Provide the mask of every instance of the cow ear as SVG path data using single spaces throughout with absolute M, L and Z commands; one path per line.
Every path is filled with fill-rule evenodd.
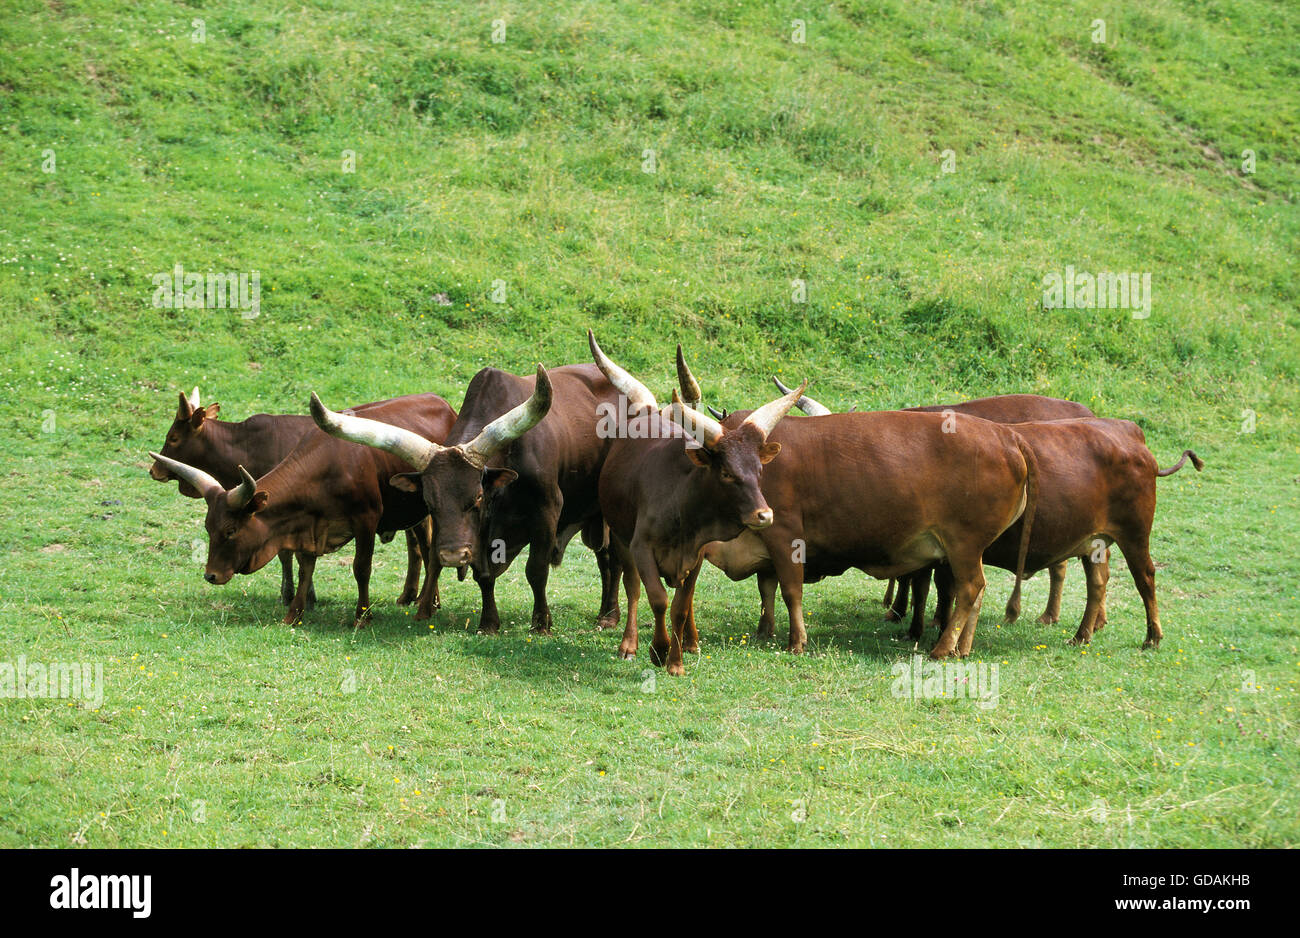
M 207 419 L 215 419 L 220 410 L 220 402 L 207 405 L 204 410 Z
M 689 442 L 685 449 L 686 454 L 691 461 L 697 466 L 703 468 L 707 468 L 711 465 L 712 461 L 706 449 L 698 444 L 691 446 Z
M 250 514 L 254 514 L 264 509 L 269 499 L 269 493 L 263 490 L 256 492 L 250 501 L 247 509 Z
M 189 419 L 190 425 L 193 430 L 198 430 L 202 424 L 206 416 L 206 411 L 202 408 L 196 408 L 192 413 Z
M 500 468 L 489 468 L 484 470 L 482 482 L 484 491 L 504 487 L 518 478 L 518 474 L 515 470 Z
M 765 465 L 777 456 L 781 450 L 781 444 L 776 442 L 766 442 L 759 449 L 760 464 Z
M 403 492 L 414 493 L 419 491 L 419 480 L 421 473 L 417 472 L 409 472 L 394 475 L 390 478 L 389 483 L 392 487 L 396 488 Z

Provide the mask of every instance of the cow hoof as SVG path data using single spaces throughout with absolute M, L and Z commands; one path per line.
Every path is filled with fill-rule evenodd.
M 698 644 L 691 645 L 683 646 L 683 652 L 691 654 L 699 654 L 700 648 Z
M 922 633 L 909 630 L 909 631 L 898 634 L 897 638 L 901 641 L 917 642 L 922 638 Z
M 802 642 L 797 644 L 788 644 L 786 649 L 788 653 L 798 655 L 804 653 L 805 646 Z
M 885 622 L 893 623 L 901 621 L 902 616 L 892 609 L 888 610 L 884 617 Z
M 1158 650 L 1159 644 L 1159 640 L 1148 639 L 1143 643 L 1142 648 L 1144 650 Z
M 406 590 L 396 600 L 396 605 L 409 605 L 415 600 L 418 594 L 413 590 Z
M 604 616 L 599 617 L 596 622 L 596 630 L 601 631 L 616 627 L 620 618 L 616 615 L 612 617 Z
M 1068 640 L 1066 644 L 1070 646 L 1082 646 L 1090 644 L 1090 637 L 1082 637 L 1077 635 Z
M 667 674 L 674 676 L 681 676 L 685 674 L 685 669 L 683 663 L 679 662 L 674 662 L 667 665 Z
M 620 646 L 619 653 L 620 660 L 635 660 L 636 656 L 636 649 L 626 649 Z
M 432 609 L 425 608 L 418 609 L 414 618 L 418 621 L 426 620 L 432 618 Z
M 661 647 L 651 644 L 649 652 L 649 657 L 653 665 L 658 666 L 663 666 L 668 658 L 669 649 L 666 645 Z
M 1045 626 L 1057 624 L 1059 617 L 1051 616 L 1045 613 L 1038 617 L 1036 621 L 1038 625 Z
M 933 660 L 943 660 L 951 656 L 952 652 L 940 648 L 937 646 L 929 652 L 929 657 Z

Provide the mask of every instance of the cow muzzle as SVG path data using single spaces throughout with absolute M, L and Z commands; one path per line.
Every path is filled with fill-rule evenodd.
M 748 528 L 755 530 L 761 530 L 771 526 L 774 520 L 774 513 L 771 508 L 765 507 L 752 513 L 745 523 Z
M 170 472 L 155 461 L 151 466 L 149 470 L 150 477 L 156 481 L 165 482 L 173 478 Z
M 439 550 L 438 555 L 441 565 L 445 567 L 461 567 L 469 564 L 471 560 L 472 554 L 471 549 L 468 546 L 457 549 L 449 550 L 445 549 Z
M 213 585 L 223 585 L 231 579 L 233 574 L 222 575 L 211 571 L 206 571 L 203 576 L 206 582 Z

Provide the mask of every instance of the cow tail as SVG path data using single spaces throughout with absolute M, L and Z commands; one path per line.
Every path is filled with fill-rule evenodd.
M 1017 434 L 1017 445 L 1025 462 L 1027 471 L 1026 488 L 1026 504 L 1022 516 L 1022 530 L 1018 553 L 1015 584 L 1012 596 L 1008 603 L 1009 609 L 1013 603 L 1018 609 L 1020 599 L 1021 589 L 1033 521 L 1039 494 L 1039 478 L 1037 460 L 1032 448 Z
M 1181 457 L 1177 463 L 1168 469 L 1161 470 L 1157 469 L 1156 476 L 1161 477 L 1167 476 L 1179 471 L 1190 457 L 1196 471 L 1201 471 L 1204 465 L 1203 461 L 1191 450 L 1184 450 Z

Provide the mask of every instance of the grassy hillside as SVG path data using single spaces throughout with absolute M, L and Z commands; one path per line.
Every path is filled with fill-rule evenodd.
M 846 2 L 814 7 L 753 2 L 402 5 L 346 0 L 314 5 L 12 0 L 0 20 L 0 443 L 7 510 L 0 517 L 0 659 L 104 662 L 108 697 L 98 710 L 45 701 L 0 700 L 0 844 L 979 844 L 1294 845 L 1298 838 L 1299 611 L 1300 327 L 1299 9 L 1283 2 L 1007 3 Z M 811 654 L 797 659 L 752 641 L 757 591 L 706 572 L 697 602 L 705 651 L 680 681 L 613 658 L 618 636 L 593 632 L 595 564 L 575 549 L 552 580 L 557 636 L 530 640 L 522 564 L 499 587 L 505 633 L 475 637 L 478 590 L 445 578 L 443 611 L 430 630 L 393 606 L 404 557 L 380 549 L 374 627 L 356 635 L 340 627 L 351 607 L 350 547 L 317 568 L 322 605 L 295 631 L 281 625 L 270 571 L 210 588 L 190 554 L 203 533 L 200 507 L 147 478 L 145 451 L 160 444 L 180 390 L 197 384 L 229 420 L 260 411 L 305 413 L 308 392 L 353 403 L 431 389 L 458 406 L 469 378 L 487 363 L 521 372 L 586 359 L 585 327 L 658 393 L 670 388 L 674 343 L 682 341 L 712 403 L 737 408 L 767 399 L 769 374 L 812 378 L 810 392 L 832 407 L 886 408 L 1022 390 L 1071 398 L 1141 424 L 1162 466 L 1191 445 L 1208 468 L 1162 480 L 1154 547 L 1166 640 L 1159 654 L 1141 654 L 1141 605 L 1121 562 L 1113 565 L 1109 627 L 1086 652 L 1063 646 L 1083 608 L 1082 575 L 1072 568 L 1060 627 L 997 626 L 1010 577 L 994 571 L 975 652 L 1002 667 L 999 707 L 893 699 L 890 666 L 911 651 L 880 618 L 879 585 L 854 575 L 808 589 Z M 261 312 L 153 307 L 154 274 L 186 271 L 260 273 Z M 1151 274 L 1152 310 L 1043 308 L 1043 278 L 1066 270 Z M 1046 583 L 1031 582 L 1025 609 L 1043 604 Z

